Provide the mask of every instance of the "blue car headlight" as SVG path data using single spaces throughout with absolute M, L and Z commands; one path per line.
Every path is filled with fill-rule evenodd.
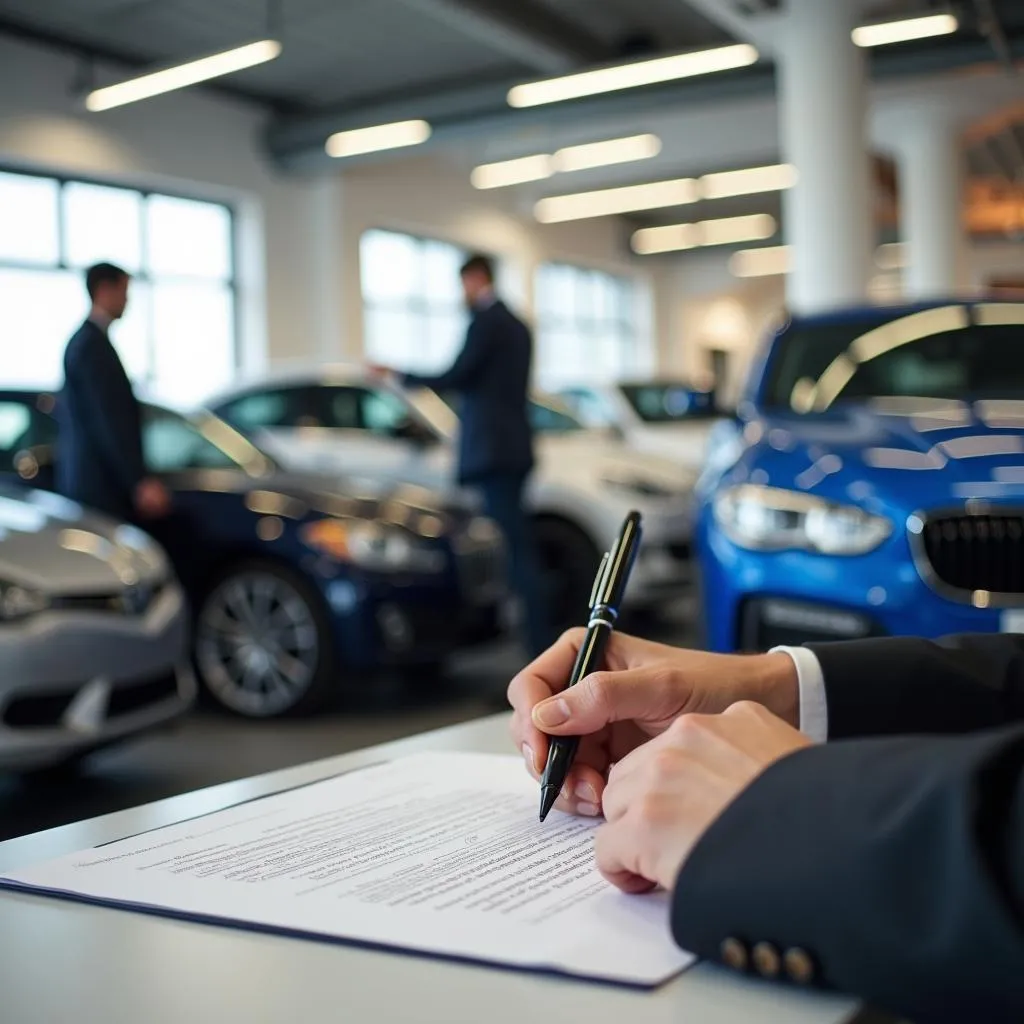
M 860 555 L 874 550 L 889 537 L 892 531 L 892 522 L 886 518 L 870 514 L 855 506 L 835 503 L 796 491 L 750 484 L 731 487 L 717 496 L 713 506 L 715 522 L 736 545 L 753 550 L 776 551 L 791 549 L 807 550 L 830 555 Z

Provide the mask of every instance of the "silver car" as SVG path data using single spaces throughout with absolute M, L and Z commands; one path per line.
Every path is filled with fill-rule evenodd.
M 97 748 L 174 719 L 188 709 L 194 698 L 195 684 L 187 654 L 188 614 L 184 595 L 161 548 L 142 531 L 115 522 L 50 493 L 0 484 L 0 769 L 26 771 L 42 769 L 73 760 Z

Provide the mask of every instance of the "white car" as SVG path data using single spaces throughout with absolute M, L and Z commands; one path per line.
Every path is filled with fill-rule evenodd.
M 527 493 L 554 615 L 559 624 L 580 620 L 601 553 L 611 545 L 628 510 L 635 508 L 644 515 L 644 541 L 627 597 L 633 607 L 652 608 L 684 592 L 690 581 L 694 472 L 661 457 L 640 454 L 605 431 L 586 429 L 567 409 L 535 399 L 532 409 L 537 436 L 538 464 Z M 338 367 L 270 379 L 218 396 L 209 404 L 220 416 L 251 436 L 283 465 L 297 469 L 404 481 L 436 488 L 453 487 L 457 416 L 434 392 L 409 392 L 374 380 L 361 367 Z
M 559 395 L 587 426 L 613 428 L 629 444 L 638 450 L 672 459 L 698 472 L 702 467 L 711 430 L 721 415 L 715 410 L 713 393 L 696 389 L 680 381 L 649 380 L 602 385 L 585 384 L 561 389 Z

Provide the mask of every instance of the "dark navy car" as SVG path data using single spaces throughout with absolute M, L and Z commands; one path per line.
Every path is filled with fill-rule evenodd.
M 926 306 L 860 309 L 823 317 L 792 320 L 771 337 L 755 363 L 736 420 L 718 425 L 709 443 L 710 460 L 698 487 L 700 509 L 698 533 L 705 621 L 710 646 L 715 650 L 764 649 L 775 644 L 893 634 L 936 636 L 957 632 L 1024 631 L 1024 303 L 950 301 Z
M 201 680 L 222 705 L 245 716 L 262 717 L 315 708 L 357 670 L 387 665 L 439 663 L 460 643 L 496 635 L 503 559 L 500 536 L 491 522 L 429 491 L 413 487 L 375 488 L 373 484 L 282 473 L 268 456 L 212 414 L 189 419 L 161 407 L 144 406 L 144 446 L 148 467 L 174 492 L 174 514 L 146 527 L 167 549 L 192 602 L 195 618 L 194 653 Z M 35 487 L 52 488 L 54 451 L 60 458 L 53 396 L 42 392 L 0 392 L 0 472 L 18 476 Z

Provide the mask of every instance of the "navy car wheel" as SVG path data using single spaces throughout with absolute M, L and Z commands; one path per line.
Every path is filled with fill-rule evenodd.
M 333 652 L 331 632 L 318 594 L 299 574 L 272 562 L 249 562 L 235 566 L 218 577 L 203 599 L 196 622 L 195 657 L 198 671 L 210 695 L 224 708 L 246 717 L 263 718 L 313 711 L 323 703 L 333 686 Z

